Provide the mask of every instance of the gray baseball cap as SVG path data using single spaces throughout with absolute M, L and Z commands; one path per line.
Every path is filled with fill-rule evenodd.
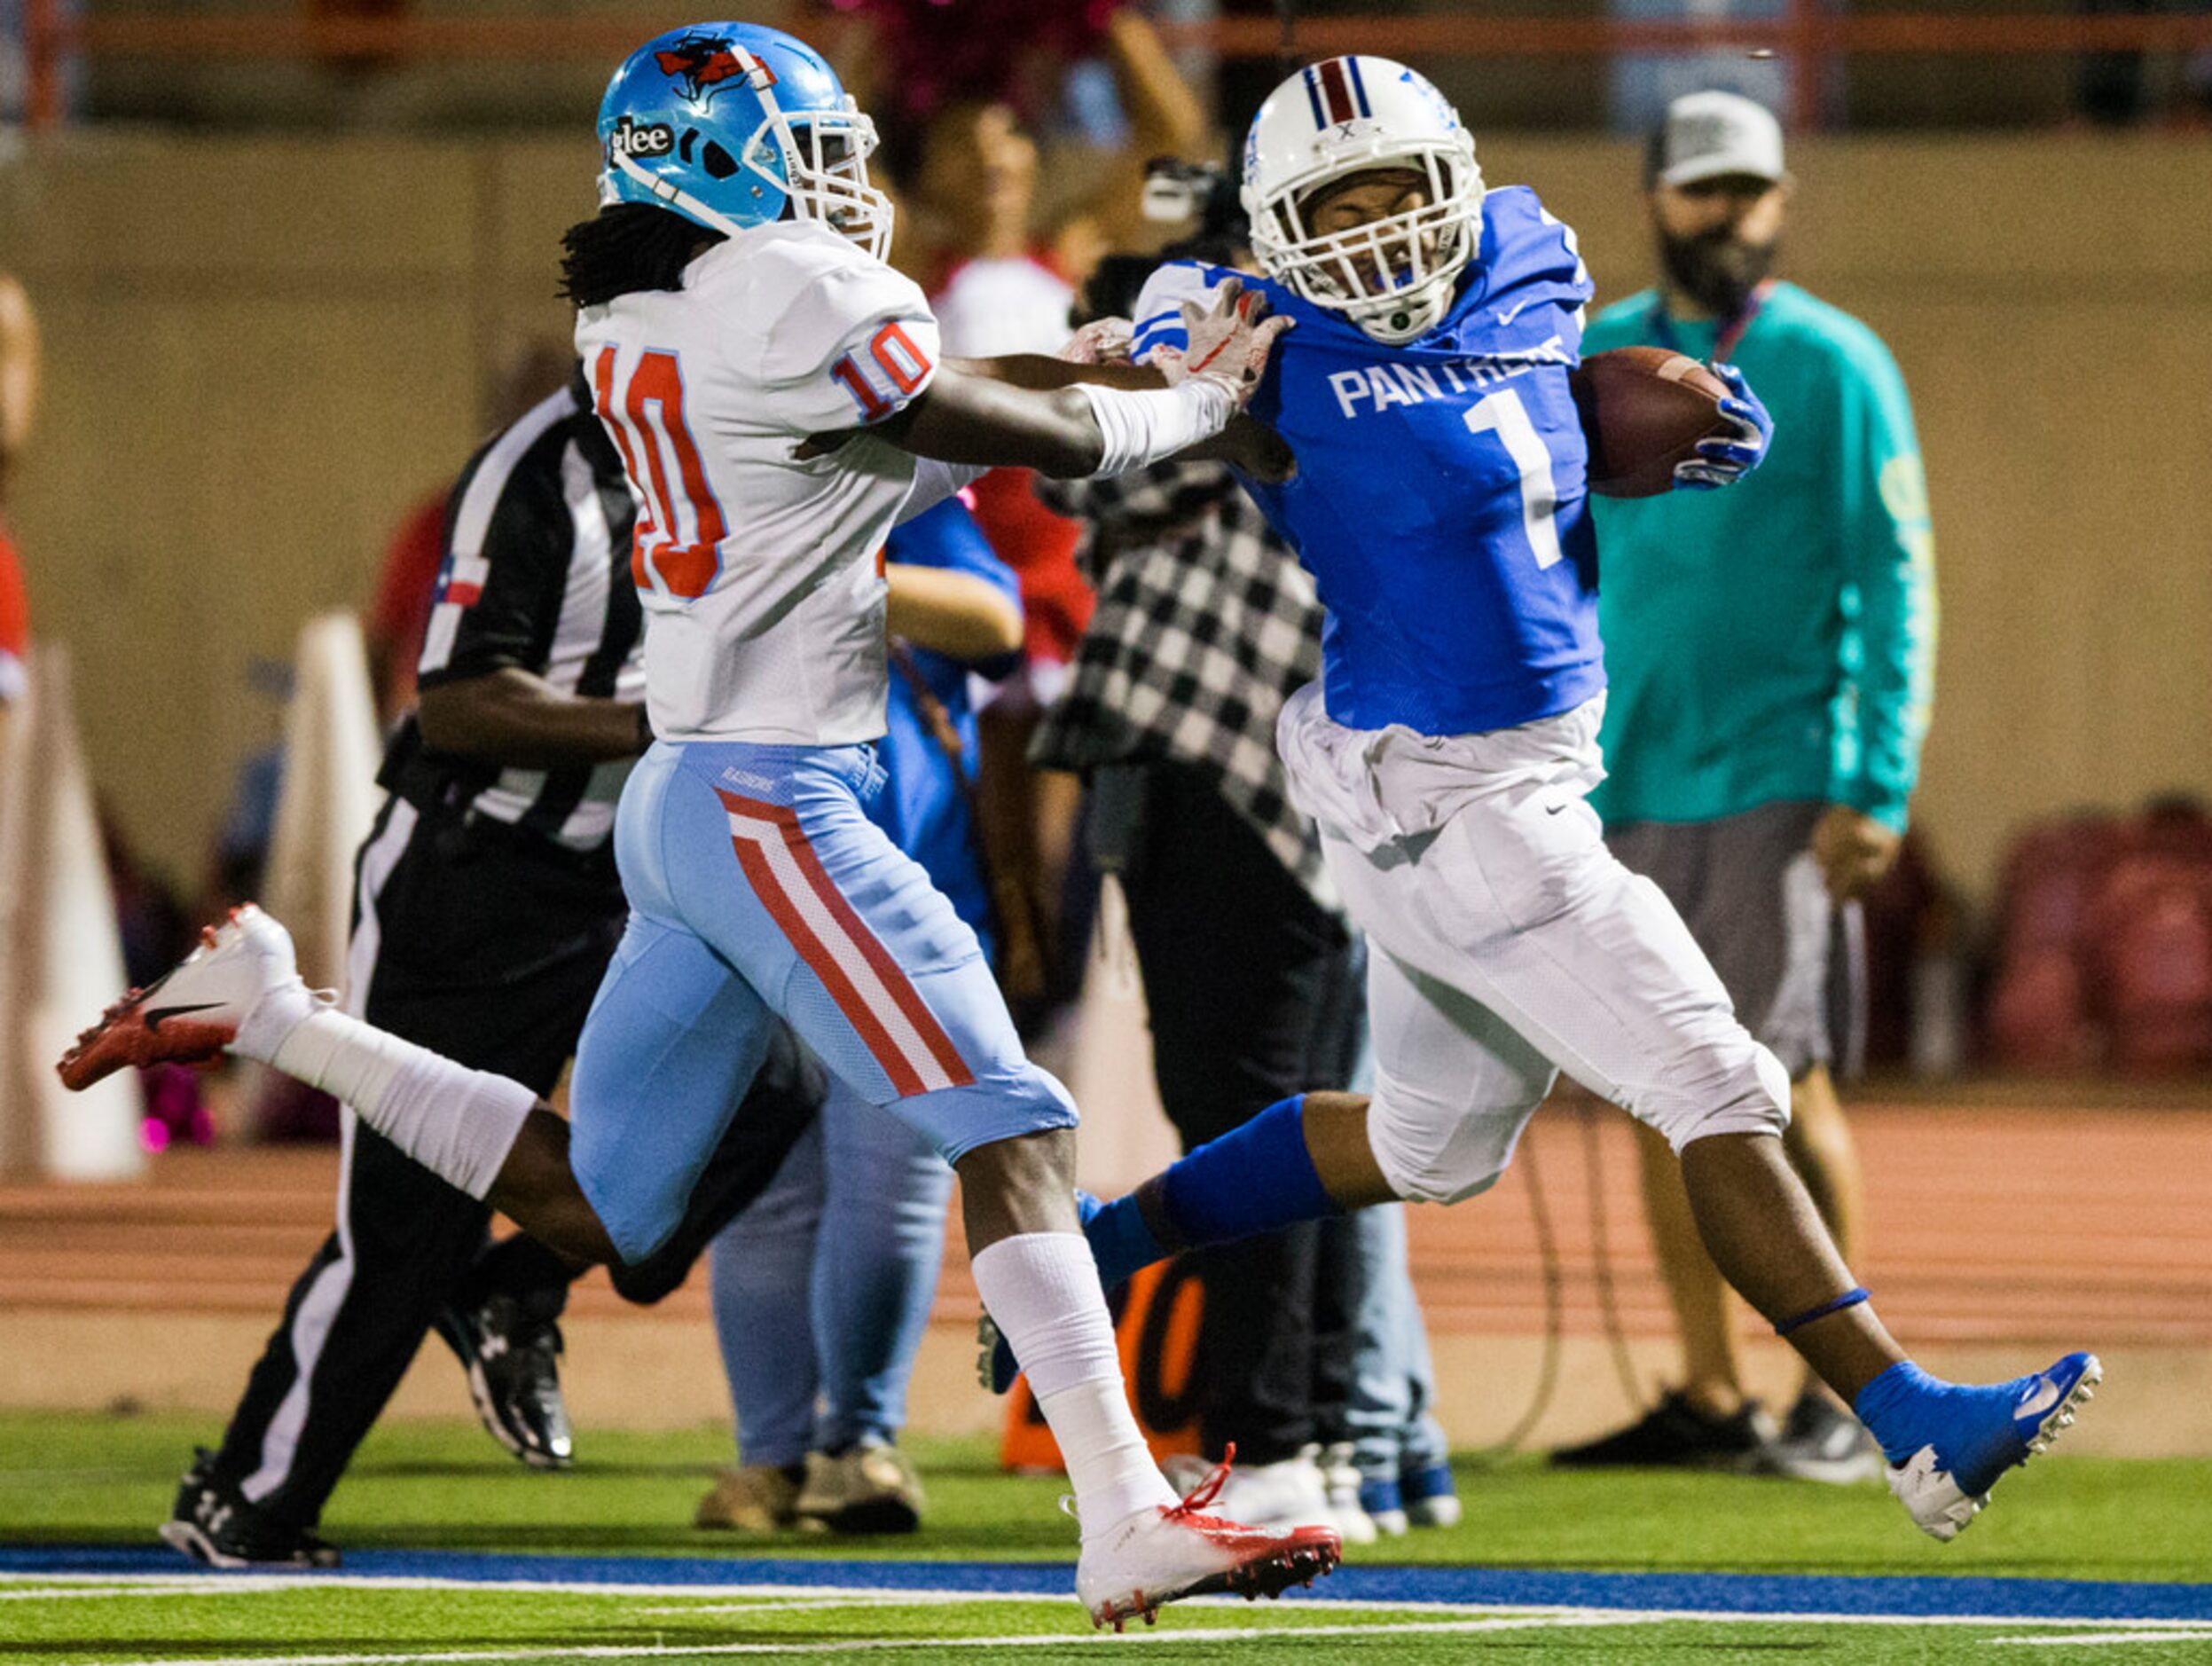
M 1669 103 L 1662 123 L 1652 135 L 1647 159 L 1647 180 L 1653 185 L 1680 186 L 1725 176 L 1744 175 L 1777 182 L 1785 178 L 1782 127 L 1765 106 L 1740 95 L 1718 90 L 1684 95 Z

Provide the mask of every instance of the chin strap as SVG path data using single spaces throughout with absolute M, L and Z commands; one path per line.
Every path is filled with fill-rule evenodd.
M 678 186 L 647 171 L 624 151 L 615 150 L 612 156 L 616 168 L 663 201 L 706 227 L 734 239 L 744 229 Z

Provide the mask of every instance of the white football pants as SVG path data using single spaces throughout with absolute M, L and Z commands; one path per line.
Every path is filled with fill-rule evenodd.
M 1780 1064 L 1738 1024 L 1720 979 L 1662 892 L 1611 856 L 1586 795 L 1604 776 L 1597 741 L 1604 696 L 1565 713 L 1508 730 L 1447 737 L 1346 728 L 1327 717 L 1318 682 L 1295 694 L 1282 713 L 1277 736 L 1296 802 L 1321 825 L 1325 859 L 1352 917 L 1370 940 L 1369 1016 L 1377 1067 L 1369 1137 L 1383 1173 L 1405 1198 L 1453 1201 L 1487 1189 L 1505 1169 L 1520 1131 L 1560 1070 L 1662 1132 L 1675 1149 L 1713 1133 L 1778 1131 L 1788 1120 L 1788 1081 Z

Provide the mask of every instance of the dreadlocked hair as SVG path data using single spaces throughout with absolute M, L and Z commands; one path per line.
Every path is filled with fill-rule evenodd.
M 604 206 L 593 218 L 572 225 L 562 236 L 561 295 L 578 308 L 594 306 L 636 291 L 681 289 L 683 271 L 704 246 L 724 240 L 724 236 L 657 205 L 620 202 Z

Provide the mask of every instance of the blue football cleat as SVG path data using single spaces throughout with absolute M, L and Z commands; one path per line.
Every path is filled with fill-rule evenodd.
M 1409 1525 L 1419 1528 L 1456 1526 L 1463 1517 L 1453 1473 L 1447 1462 L 1439 1461 L 1410 1467 L 1400 1473 L 1400 1488 Z
M 1410 1525 L 1400 1482 L 1395 1477 L 1372 1477 L 1361 1480 L 1359 1503 L 1381 1536 L 1393 1537 L 1405 1536 Z
M 1956 1537 L 1988 1502 L 1988 1491 L 2005 1472 L 2048 1448 L 2090 1397 L 2104 1373 L 2095 1355 L 2074 1352 L 2039 1373 L 1986 1389 L 1947 1392 L 1930 1399 L 1928 1440 L 1886 1472 L 1890 1489 L 1923 1531 L 1943 1542 Z

